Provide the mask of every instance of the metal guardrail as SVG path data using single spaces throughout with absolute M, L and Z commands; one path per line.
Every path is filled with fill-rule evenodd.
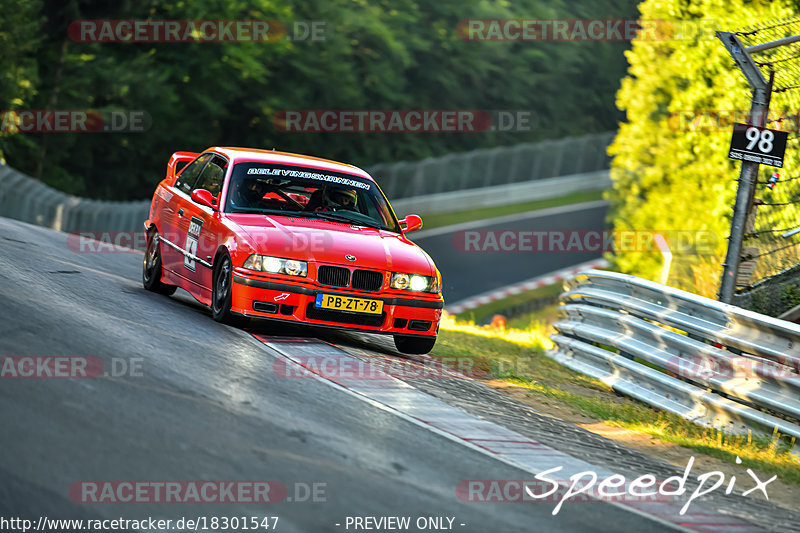
M 546 354 L 568 367 L 603 381 L 617 391 L 699 423 L 739 434 L 751 428 L 767 435 L 774 431 L 800 438 L 800 326 L 636 277 L 612 272 L 592 270 L 581 273 L 564 284 L 566 290 L 561 296 L 560 318 L 554 325 L 557 332 L 550 338 L 556 346 Z
M 531 195 L 542 196 L 541 191 L 560 191 L 564 194 L 580 190 L 594 190 L 608 183 L 607 171 L 609 159 L 605 151 L 614 136 L 614 132 L 578 137 L 478 150 L 419 161 L 377 165 L 368 169 L 391 200 L 403 199 L 394 207 L 411 212 L 419 199 L 420 207 L 450 205 L 463 209 L 525 201 Z M 0 216 L 16 219 L 66 232 L 111 231 L 140 231 L 149 211 L 150 201 L 106 202 L 76 197 L 58 191 L 5 165 L 0 164 Z M 475 189 L 475 192 L 448 202 L 431 195 L 465 190 Z M 522 182 L 569 176 L 572 180 L 566 179 L 556 187 L 546 181 L 526 187 Z
M 609 169 L 610 159 L 606 150 L 613 140 L 615 131 L 576 137 L 476 150 L 425 159 L 421 161 L 378 164 L 365 169 L 376 179 L 387 196 L 392 200 L 426 196 L 436 194 L 505 185 L 516 183 L 590 173 Z
M 613 184 L 608 169 L 583 174 L 536 180 L 524 182 L 439 193 L 390 201 L 399 218 L 411 213 L 423 215 L 448 213 L 472 209 L 479 209 L 555 198 L 578 192 L 603 191 L 611 188 Z
M 142 223 L 149 216 L 150 201 L 122 202 L 107 202 L 87 199 L 65 194 L 52 188 L 5 165 L 0 165 L 0 216 L 14 219 L 66 232 L 99 231 L 138 231 L 142 229 Z

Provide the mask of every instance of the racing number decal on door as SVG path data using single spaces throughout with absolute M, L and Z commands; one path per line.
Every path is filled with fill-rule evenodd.
M 203 220 L 196 217 L 192 217 L 189 227 L 184 249 L 189 255 L 184 256 L 184 266 L 194 273 L 196 269 L 196 261 L 188 256 L 197 256 L 197 251 L 200 234 L 202 228 Z

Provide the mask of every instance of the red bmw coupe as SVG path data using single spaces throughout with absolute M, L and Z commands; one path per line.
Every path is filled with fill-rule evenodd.
M 180 286 L 211 309 L 214 320 L 234 324 L 244 317 L 289 321 L 393 335 L 397 350 L 407 353 L 428 353 L 434 345 L 443 306 L 440 274 L 429 255 L 404 235 L 422 227 L 422 219 L 415 214 L 398 221 L 386 198 L 369 174 L 354 166 L 313 157 L 266 150 L 214 147 L 202 153 L 176 152 L 169 161 L 166 178 L 158 185 L 152 200 L 149 219 L 145 223 L 147 246 L 143 266 L 143 284 L 146 289 L 170 295 Z

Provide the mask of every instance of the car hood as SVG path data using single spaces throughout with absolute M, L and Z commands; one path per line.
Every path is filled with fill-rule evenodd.
M 241 214 L 228 216 L 229 220 L 241 228 L 243 235 L 256 253 L 315 262 L 371 269 L 434 275 L 435 268 L 431 259 L 421 248 L 401 235 L 393 232 L 323 220 L 277 216 Z M 346 256 L 355 257 L 355 260 L 348 260 Z

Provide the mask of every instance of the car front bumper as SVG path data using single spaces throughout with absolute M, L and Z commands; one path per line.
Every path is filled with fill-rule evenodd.
M 442 296 L 432 294 L 400 296 L 383 292 L 360 291 L 321 286 L 309 280 L 298 282 L 292 279 L 270 279 L 249 275 L 243 269 L 235 268 L 233 278 L 232 311 L 251 318 L 264 318 L 306 323 L 320 326 L 335 327 L 388 334 L 433 336 L 437 334 L 443 306 Z M 321 309 L 314 304 L 319 293 L 383 301 L 383 311 L 381 315 Z

